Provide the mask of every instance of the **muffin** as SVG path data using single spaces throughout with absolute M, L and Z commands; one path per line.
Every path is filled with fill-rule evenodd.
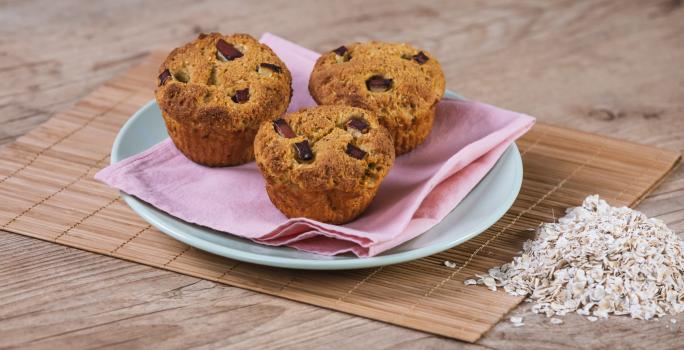
M 303 109 L 262 125 L 255 138 L 255 153 L 257 165 L 265 179 L 268 196 L 274 205 L 287 217 L 304 217 L 332 224 L 346 223 L 358 217 L 370 204 L 383 180 L 394 162 L 394 147 L 387 131 L 370 111 L 348 106 L 321 106 Z
M 262 122 L 275 119 L 286 112 L 292 94 L 291 75 L 288 69 L 270 48 L 246 34 L 222 35 L 218 33 L 202 34 L 194 41 L 172 51 L 159 68 L 158 85 L 155 94 L 170 136 L 177 148 L 189 159 L 200 164 L 213 167 L 237 165 L 253 160 L 253 141 L 259 126 Z
M 430 53 L 415 48 L 407 44 L 398 44 L 377 42 L 347 44 L 324 54 L 317 61 L 309 80 L 309 90 L 316 103 L 324 105 L 347 105 L 367 109 L 375 113 L 383 126 L 387 128 L 394 142 L 396 155 L 407 153 L 422 143 L 429 134 L 433 124 L 437 103 L 443 96 L 445 89 L 445 79 L 440 64 Z

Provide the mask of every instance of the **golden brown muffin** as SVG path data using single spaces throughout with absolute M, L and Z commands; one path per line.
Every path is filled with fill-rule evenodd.
M 417 49 L 407 44 L 398 44 L 378 42 L 347 44 L 323 55 L 318 59 L 310 77 L 309 88 L 310 93 L 316 102 L 323 105 L 340 104 L 358 107 L 373 111 L 392 136 L 397 156 L 410 151 L 422 143 L 428 135 L 432 127 L 437 103 L 443 96 L 445 89 L 445 79 L 441 67 L 436 59 L 426 51 Z
M 328 223 L 341 224 L 353 220 L 363 212 L 371 202 L 394 161 L 394 148 L 388 132 L 370 111 L 347 106 L 321 106 L 306 108 L 261 126 L 255 138 L 255 154 L 257 163 L 266 182 L 266 189 L 272 203 L 287 217 L 304 217 Z
M 292 93 L 290 72 L 285 65 L 270 48 L 246 34 L 222 35 L 218 33 L 202 34 L 194 41 L 172 51 L 159 69 L 158 84 L 155 94 L 170 136 L 177 148 L 192 161 L 208 166 L 226 166 L 242 164 L 254 159 L 253 150 L 253 141 L 259 126 L 263 121 L 272 120 L 282 115 L 288 107 Z

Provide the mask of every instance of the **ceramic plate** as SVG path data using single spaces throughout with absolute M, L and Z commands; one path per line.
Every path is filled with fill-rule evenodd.
M 365 268 L 399 263 L 424 257 L 449 249 L 479 234 L 499 220 L 513 203 L 520 189 L 522 181 L 522 163 L 520 153 L 514 143 L 506 151 L 492 169 L 483 179 L 443 221 L 418 237 L 377 256 L 366 258 L 358 258 L 352 255 L 325 256 L 299 251 L 292 248 L 264 246 L 235 236 L 185 222 L 153 207 L 134 197 L 122 193 L 122 197 L 131 208 L 144 219 L 158 229 L 170 236 L 189 245 L 205 251 L 237 260 L 258 264 L 288 268 L 326 270 Z M 150 101 L 133 115 L 119 132 L 113 146 L 111 160 L 114 163 L 144 151 L 168 137 L 159 109 L 155 101 Z M 445 98 L 459 98 L 461 97 L 448 91 Z

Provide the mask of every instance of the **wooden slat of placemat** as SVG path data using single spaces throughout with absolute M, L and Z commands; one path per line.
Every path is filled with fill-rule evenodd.
M 467 287 L 462 284 L 464 279 L 510 260 L 532 234 L 532 229 L 563 214 L 565 208 L 578 205 L 587 194 L 597 193 L 615 205 L 634 205 L 674 167 L 681 157 L 678 153 L 543 124 L 538 124 L 518 142 L 523 158 L 525 173 L 522 190 L 514 205 L 502 219 L 484 233 L 457 247 L 436 255 L 404 264 L 371 269 L 333 272 L 287 270 L 247 264 L 216 256 L 191 248 L 162 234 L 131 212 L 115 191 L 93 180 L 94 173 L 109 162 L 109 153 L 114 136 L 130 115 L 151 98 L 156 70 L 162 56 L 156 53 L 139 66 L 99 88 L 69 110 L 59 114 L 35 130 L 0 151 L 0 228 L 5 230 L 99 253 L 224 283 L 467 341 L 475 341 L 522 300 L 501 292 L 495 293 L 481 287 Z M 450 269 L 441 265 L 445 259 L 457 262 L 457 268 Z

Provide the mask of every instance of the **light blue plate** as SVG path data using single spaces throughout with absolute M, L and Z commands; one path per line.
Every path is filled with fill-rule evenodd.
M 522 161 L 517 147 L 514 143 L 507 150 L 488 174 L 442 222 L 416 238 L 377 256 L 368 258 L 360 258 L 350 255 L 344 255 L 332 257 L 303 252 L 287 247 L 274 247 L 261 245 L 235 236 L 185 222 L 157 209 L 134 197 L 122 193 L 122 197 L 130 207 L 144 219 L 158 229 L 172 237 L 189 245 L 208 252 L 234 259 L 252 263 L 286 268 L 328 270 L 365 268 L 399 263 L 425 257 L 453 247 L 479 234 L 495 223 L 510 207 L 518 194 L 522 181 Z M 155 101 L 150 101 L 133 115 L 121 129 L 113 145 L 111 160 L 114 163 L 144 151 L 168 137 L 162 117 Z M 461 97 L 448 91 L 445 98 L 459 98 Z

